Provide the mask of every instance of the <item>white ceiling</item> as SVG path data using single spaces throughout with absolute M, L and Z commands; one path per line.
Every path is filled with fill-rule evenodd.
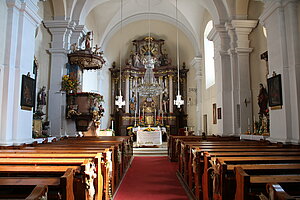
M 172 24 L 176 27 L 176 4 L 175 0 L 150 0 L 150 12 L 148 5 L 148 0 L 123 0 L 123 9 L 122 19 L 123 27 L 130 23 L 141 20 L 150 19 L 160 20 Z M 200 29 L 204 15 L 206 5 L 203 3 L 212 0 L 206 0 L 202 1 L 196 0 L 178 0 L 178 26 L 187 36 L 194 45 L 197 53 L 199 50 L 199 41 Z M 94 20 L 97 24 L 95 30 L 99 36 L 101 46 L 119 30 L 121 26 L 121 4 L 120 0 L 107 0 L 92 9 L 89 15 L 93 16 Z

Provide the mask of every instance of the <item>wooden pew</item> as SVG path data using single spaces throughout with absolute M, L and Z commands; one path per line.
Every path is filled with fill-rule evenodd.
M 174 136 L 170 135 L 168 138 L 168 151 L 169 159 L 172 161 L 178 161 L 178 156 L 181 144 L 182 141 L 187 142 L 195 142 L 206 141 L 204 142 L 211 141 L 239 141 L 239 138 L 230 136 L 226 137 L 210 136 L 206 136 L 208 137 L 204 138 L 201 136 Z
M 3 190 L 3 186 L 6 186 L 10 188 L 17 186 L 26 186 L 45 185 L 53 188 L 57 188 L 59 189 L 55 192 L 54 196 L 49 196 L 50 193 L 48 193 L 49 199 L 58 199 L 60 198 L 64 200 L 74 200 L 73 185 L 74 171 L 72 168 L 68 168 L 62 176 L 54 177 L 56 176 L 42 177 L 22 177 L 18 176 L 14 177 L 12 176 L 4 177 L 0 177 L 0 185 Z
M 212 150 L 212 152 L 206 151 L 205 152 L 199 151 L 193 151 L 191 155 L 191 162 L 189 165 L 189 185 L 190 189 L 194 188 L 195 192 L 195 196 L 198 198 L 203 195 L 201 192 L 202 188 L 201 183 L 202 185 L 202 182 L 206 187 L 208 184 L 209 173 L 205 173 L 211 166 L 209 162 L 212 158 L 228 156 L 248 156 L 252 157 L 263 156 L 299 156 L 300 152 L 298 151 L 286 152 L 281 152 L 279 148 L 277 152 L 271 151 L 273 152 L 267 152 L 269 151 L 264 152 L 260 151 L 256 152 L 252 151 L 254 149 L 243 149 L 242 148 L 243 152 L 238 151 L 234 151 L 238 149 L 232 149 L 232 152 L 223 152 L 222 148 L 219 153 L 218 151 Z M 204 191 L 207 191 L 207 188 L 203 188 Z M 206 183 L 203 183 L 205 179 Z M 232 170 L 232 168 L 228 169 Z
M 49 186 L 43 185 L 37 185 L 30 194 L 31 195 L 27 196 L 25 200 L 40 200 L 47 197 L 48 187 Z
M 291 190 L 290 188 L 293 188 L 294 191 L 298 191 L 291 194 L 290 194 L 282 187 L 283 183 L 280 184 L 276 183 L 268 183 L 266 187 L 266 188 L 268 195 L 267 195 L 270 200 L 295 200 L 300 199 L 300 194 L 299 190 L 300 186 L 300 182 L 296 182 L 298 183 L 292 183 L 292 186 L 289 184 L 289 190 Z
M 97 166 L 103 165 L 100 170 L 104 174 L 108 174 L 117 173 L 115 169 L 112 169 L 119 159 L 121 164 L 120 171 L 122 172 L 118 174 L 120 180 L 122 175 L 124 169 L 125 169 L 129 166 L 132 155 L 132 141 L 131 137 L 111 137 L 107 138 L 106 136 L 101 138 L 97 137 L 69 138 L 65 138 L 61 140 L 52 143 L 42 144 L 35 144 L 30 147 L 28 146 L 22 146 L 20 150 L 8 149 L 0 157 L 15 157 L 15 159 L 28 157 L 29 158 L 46 157 L 52 156 L 53 157 L 66 159 L 68 157 L 69 160 L 73 158 L 88 157 L 94 156 L 92 154 L 98 153 L 103 151 L 109 146 L 111 150 L 111 154 L 105 157 L 111 157 L 109 162 L 104 160 L 99 159 L 100 163 L 99 162 Z M 115 180 L 108 180 L 104 182 L 108 184 L 103 188 L 108 190 L 109 184 L 114 185 L 111 187 L 116 187 Z M 105 191 L 105 197 L 107 200 L 111 196 L 114 191 Z M 27 155 L 13 155 L 21 152 Z M 70 156 L 65 156 L 61 153 L 69 153 Z M 109 139 L 109 141 L 100 141 L 104 139 Z M 106 178 L 107 179 L 111 178 L 108 175 Z M 59 161 L 55 164 L 59 165 Z M 111 166 L 107 168 L 103 168 L 107 166 Z M 41 152 L 43 154 L 40 157 Z M 48 154 L 54 154 L 52 155 L 46 155 Z M 113 178 L 116 175 L 112 175 Z
M 184 174 L 188 171 L 188 175 L 184 175 L 182 176 L 187 176 L 188 182 L 185 178 L 187 184 L 190 188 L 190 190 L 195 190 L 194 194 L 197 198 L 201 198 L 202 194 L 201 193 L 202 188 L 201 186 L 203 170 L 203 155 L 202 155 L 204 151 L 213 152 L 225 152 L 229 153 L 234 152 L 253 152 L 249 154 L 255 155 L 252 153 L 261 152 L 256 155 L 262 155 L 266 154 L 265 152 L 277 152 L 274 154 L 279 155 L 283 152 L 292 152 L 286 154 L 293 155 L 297 155 L 299 151 L 299 148 L 285 148 L 284 149 L 282 145 L 278 146 L 277 144 L 270 144 L 266 146 L 268 143 L 264 142 L 260 142 L 254 141 L 244 142 L 246 141 L 236 143 L 230 142 L 226 143 L 222 148 L 222 142 L 216 142 L 212 143 L 207 142 L 198 146 L 193 143 L 187 142 L 183 142 L 189 147 L 191 151 L 187 151 L 188 156 L 184 155 L 182 157 L 188 158 L 189 163 L 185 166 L 188 166 L 188 170 L 182 171 L 180 171 Z M 253 145 L 255 144 L 260 144 L 255 148 L 250 148 L 246 145 Z M 242 145 L 247 147 L 234 146 L 237 145 Z M 180 161 L 179 163 L 179 171 L 180 169 Z M 244 155 L 245 157 L 246 153 L 242 153 Z M 238 156 L 238 154 L 234 156 Z
M 81 175 L 84 176 L 82 180 L 76 181 L 79 183 L 89 181 L 86 179 L 92 179 L 89 176 L 90 173 L 93 173 L 94 169 L 90 167 L 96 163 L 95 168 L 97 172 L 96 187 L 97 188 L 96 193 L 100 200 L 102 198 L 103 188 L 103 180 L 104 178 L 102 174 L 106 171 L 102 169 L 104 164 L 102 154 L 98 153 L 98 154 L 85 155 L 79 154 L 60 154 L 59 151 L 61 150 L 56 150 L 56 154 L 26 154 L 23 149 L 23 153 L 19 154 L 11 154 L 11 158 L 6 156 L 10 156 L 10 154 L 2 154 L 1 156 L 6 158 L 0 158 L 0 164 L 21 165 L 35 165 L 41 167 L 42 165 L 76 165 L 82 167 L 81 171 Z M 85 188 L 83 191 L 79 192 L 80 194 L 84 193 Z M 81 199 L 85 197 L 80 196 Z M 46 167 L 51 168 L 51 166 Z M 77 151 L 81 151 L 80 149 Z
M 122 154 L 121 150 L 122 142 L 120 141 L 97 141 L 71 140 L 65 139 L 67 140 L 58 141 L 52 145 L 51 143 L 47 144 L 38 145 L 34 147 L 26 147 L 21 150 L 29 150 L 27 149 L 34 150 L 32 149 L 38 150 L 47 149 L 57 150 L 61 149 L 68 150 L 79 150 L 83 151 L 88 150 L 101 150 L 104 148 L 108 148 L 111 150 L 105 153 L 110 155 L 106 156 L 108 159 L 104 162 L 107 164 L 103 165 L 104 172 L 102 173 L 108 175 L 104 177 L 104 189 L 106 194 L 110 196 L 114 193 L 117 186 L 119 184 L 124 172 L 123 168 L 123 164 L 121 156 Z
M 284 172 L 280 171 L 276 171 L 271 174 L 270 173 L 271 168 L 269 166 L 262 168 L 262 166 L 260 166 L 256 169 L 261 172 L 263 169 L 267 170 L 268 174 L 267 175 L 263 174 L 264 175 L 257 174 L 259 175 L 253 174 L 249 175 L 249 173 L 253 172 L 256 168 L 250 170 L 246 173 L 244 169 L 241 167 L 235 167 L 234 169 L 236 177 L 236 187 L 235 198 L 236 200 L 240 200 L 253 199 L 253 196 L 257 196 L 261 193 L 265 194 L 266 187 L 265 186 L 268 182 L 287 183 L 299 183 L 297 184 L 299 187 L 300 179 L 300 172 L 299 174 L 300 169 L 299 166 L 296 166 L 296 173 L 293 174 L 293 172 L 290 165 L 288 169 L 290 172 L 288 175 L 286 171 Z M 281 198 L 285 199 L 290 196 L 285 195 L 284 196 L 281 190 L 280 193 Z M 285 169 L 286 168 L 281 168 L 281 170 Z M 262 185 L 264 186 L 262 187 L 258 187 Z M 276 189 L 278 190 L 278 186 Z M 251 193 L 248 191 L 252 191 Z M 272 198 L 274 199 L 274 195 Z M 254 189 L 255 186 L 255 191 Z M 250 189 L 253 188 L 252 190 Z
M 292 164 L 300 164 L 300 156 L 263 156 L 261 157 L 258 156 L 254 157 L 217 157 L 216 160 L 210 160 L 211 165 L 210 170 L 204 171 L 205 176 L 203 175 L 202 183 L 203 193 L 204 199 L 208 199 L 212 192 L 214 199 L 227 199 L 232 195 L 233 191 L 229 189 L 232 184 L 234 177 L 232 176 L 235 165 L 252 164 L 265 164 L 263 165 L 270 164 L 277 164 L 281 163 Z M 211 188 L 212 182 L 219 183 Z M 214 177 L 213 181 L 208 178 L 212 175 Z

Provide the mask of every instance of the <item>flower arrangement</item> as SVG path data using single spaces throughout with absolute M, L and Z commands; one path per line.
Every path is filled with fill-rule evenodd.
M 151 132 L 149 131 L 154 131 L 156 130 L 150 127 L 147 128 L 143 130 L 146 131 Z
M 62 78 L 62 89 L 60 90 L 67 91 L 65 92 L 69 93 L 73 91 L 76 93 L 77 91 L 77 89 L 79 85 L 79 81 L 75 78 L 71 77 L 68 75 L 64 75 Z

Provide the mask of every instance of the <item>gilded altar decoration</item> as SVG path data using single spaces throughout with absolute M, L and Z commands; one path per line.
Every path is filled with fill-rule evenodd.
M 103 116 L 104 110 L 103 106 L 102 105 L 103 100 L 103 96 L 97 93 L 81 92 L 82 93 L 77 93 L 69 94 L 67 97 L 67 117 L 71 119 L 75 120 L 76 126 L 77 131 L 87 131 L 93 124 L 97 129 L 100 125 L 100 121 Z
M 177 66 L 173 64 L 166 51 L 165 40 L 147 36 L 132 41 L 132 45 L 127 48 L 132 49 L 128 52 L 129 56 L 124 63 L 117 63 L 115 61 L 110 69 L 111 73 L 111 77 L 112 93 L 111 91 L 112 116 L 113 120 L 117 122 L 116 132 L 120 133 L 120 135 L 126 135 L 128 131 L 125 129 L 129 126 L 170 126 L 170 132 L 177 134 L 179 127 L 186 127 L 187 111 L 186 106 L 176 107 L 173 103 L 175 99 L 174 96 L 179 89 L 185 103 L 187 100 L 187 75 L 188 71 L 184 63 L 179 69 L 180 83 L 177 85 L 177 78 L 178 70 Z M 126 100 L 126 105 L 118 109 L 115 100 L 120 95 L 120 89 Z M 121 71 L 119 67 L 121 65 Z

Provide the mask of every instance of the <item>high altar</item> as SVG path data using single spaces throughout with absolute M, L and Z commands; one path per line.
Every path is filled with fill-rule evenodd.
M 177 76 L 177 67 L 171 64 L 172 62 L 164 48 L 164 40 L 151 37 L 146 37 L 142 39 L 132 41 L 133 47 L 129 57 L 121 68 L 121 86 L 122 94 L 124 95 L 126 104 L 120 110 L 115 104 L 115 100 L 119 93 L 119 84 L 120 70 L 114 62 L 111 69 L 110 67 L 112 86 L 111 101 L 112 119 L 115 123 L 115 131 L 121 135 L 126 135 L 128 125 L 129 126 L 163 126 L 168 128 L 167 132 L 175 136 L 178 132 L 178 129 L 186 126 L 187 124 L 186 106 L 184 105 L 179 108 L 175 107 L 173 102 L 178 91 Z M 159 84 L 163 86 L 163 92 L 161 95 L 153 97 L 143 97 L 139 95 L 136 89 L 137 85 L 143 82 L 143 78 L 146 70 L 142 63 L 142 59 L 150 53 L 157 61 L 153 70 L 155 78 L 156 78 Z M 187 102 L 187 80 L 186 80 L 188 69 L 185 68 L 185 63 L 184 63 L 180 70 L 180 92 L 183 96 L 185 102 Z

